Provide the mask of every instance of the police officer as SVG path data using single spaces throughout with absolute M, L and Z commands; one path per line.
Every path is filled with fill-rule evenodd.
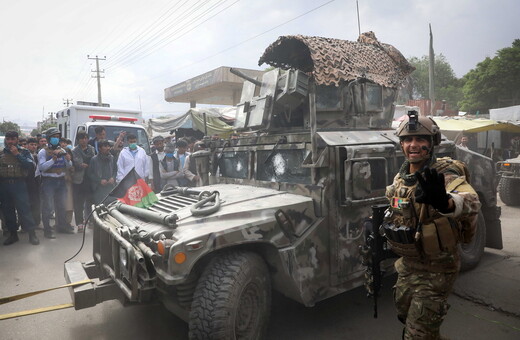
M 58 232 L 67 233 L 74 233 L 74 228 L 66 222 L 66 214 L 65 209 L 67 193 L 67 188 L 65 180 L 65 174 L 66 168 L 72 167 L 71 156 L 63 149 L 59 145 L 59 141 L 61 134 L 57 128 L 51 128 L 46 131 L 46 136 L 49 143 L 38 152 L 38 164 L 42 179 L 41 187 L 42 195 L 42 221 L 44 228 L 44 236 L 51 239 L 56 238 L 50 225 L 50 220 L 52 212 L 55 208 L 56 221 L 55 225 Z
M 399 173 L 395 176 L 393 184 L 387 187 L 387 196 L 390 202 L 390 207 L 385 216 L 385 234 L 393 251 L 401 256 L 394 265 L 399 276 L 393 290 L 399 320 L 405 324 L 403 339 L 440 339 L 440 327 L 449 307 L 447 300 L 460 269 L 460 259 L 457 247 L 458 242 L 469 242 L 476 229 L 477 214 L 480 207 L 478 196 L 466 180 L 466 169 L 462 162 L 452 160 L 447 157 L 436 159 L 433 148 L 440 144 L 441 137 L 439 128 L 431 118 L 419 116 L 416 111 L 410 111 L 396 131 L 405 159 Z M 402 230 L 407 233 L 402 237 L 396 237 L 399 233 L 389 232 L 393 230 Z
M 18 216 L 23 230 L 28 232 L 30 244 L 39 245 L 39 240 L 35 233 L 36 226 L 31 211 L 26 183 L 26 178 L 29 171 L 35 167 L 28 149 L 23 148 L 18 145 L 18 132 L 14 131 L 8 131 L 5 136 L 5 147 L 0 152 L 0 195 L 1 209 L 5 217 L 6 227 L 9 232 L 9 237 L 4 241 L 4 245 L 9 245 L 18 241 L 16 211 L 18 212 Z

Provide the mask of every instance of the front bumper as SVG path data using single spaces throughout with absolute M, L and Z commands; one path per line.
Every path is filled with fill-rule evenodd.
M 72 262 L 65 264 L 65 277 L 68 283 L 89 279 L 94 282 L 69 288 L 75 309 L 81 309 L 91 307 L 104 301 L 117 299 L 123 303 L 130 302 L 147 302 L 151 300 L 155 286 L 155 275 L 150 275 L 147 266 L 152 267 L 148 257 L 143 256 L 143 251 L 139 247 L 139 242 L 135 246 L 130 242 L 120 235 L 116 227 L 104 222 L 95 210 L 93 216 L 95 224 L 93 232 L 93 253 L 94 261 L 89 263 Z M 126 253 L 124 266 L 121 259 L 121 253 Z
M 69 287 L 69 289 L 74 307 L 77 310 L 92 307 L 99 303 L 109 300 L 117 299 L 123 303 L 125 299 L 125 297 L 122 291 L 113 280 L 108 279 L 97 282 L 93 282 L 73 287 Z M 65 278 L 67 283 L 71 283 L 89 279 L 93 280 L 99 278 L 96 265 L 93 263 L 83 264 L 79 262 L 72 262 L 68 263 L 65 263 Z

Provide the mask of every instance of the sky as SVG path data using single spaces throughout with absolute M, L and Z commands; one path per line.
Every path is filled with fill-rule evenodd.
M 520 39 L 520 1 L 514 0 L 327 0 L 91 0 L 19 0 L 0 2 L 0 66 L 0 119 L 32 127 L 46 115 L 64 108 L 66 102 L 86 101 L 97 102 L 97 84 L 92 72 L 96 67 L 95 56 L 102 58 L 99 62 L 102 72 L 101 89 L 103 102 L 114 108 L 142 110 L 145 118 L 182 114 L 189 109 L 189 103 L 167 103 L 164 98 L 164 89 L 221 66 L 227 66 L 261 70 L 269 65 L 258 66 L 258 60 L 266 48 L 280 36 L 298 34 L 356 41 L 359 34 L 357 9 L 358 5 L 361 32 L 373 31 L 380 42 L 394 45 L 406 58 L 428 55 L 430 23 L 433 31 L 435 53 L 444 55 L 459 78 L 487 57 L 494 57 L 499 49 L 510 47 L 515 39 Z

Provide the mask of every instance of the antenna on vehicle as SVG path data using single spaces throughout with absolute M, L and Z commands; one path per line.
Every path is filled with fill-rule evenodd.
M 361 35 L 360 28 L 360 24 L 359 9 L 358 0 L 356 0 L 357 13 L 358 23 L 358 30 L 359 36 Z

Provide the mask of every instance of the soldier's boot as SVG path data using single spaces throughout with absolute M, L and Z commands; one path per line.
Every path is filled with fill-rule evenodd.
M 34 230 L 30 230 L 28 233 L 29 237 L 29 242 L 33 245 L 39 245 L 40 243 L 40 242 Z
M 16 231 L 11 231 L 9 237 L 4 241 L 3 245 L 8 246 L 6 245 L 10 245 L 18 241 L 19 240 L 18 235 Z
M 52 229 L 48 228 L 50 229 L 45 228 L 47 229 L 44 229 L 44 237 L 50 239 L 55 239 L 56 237 Z

